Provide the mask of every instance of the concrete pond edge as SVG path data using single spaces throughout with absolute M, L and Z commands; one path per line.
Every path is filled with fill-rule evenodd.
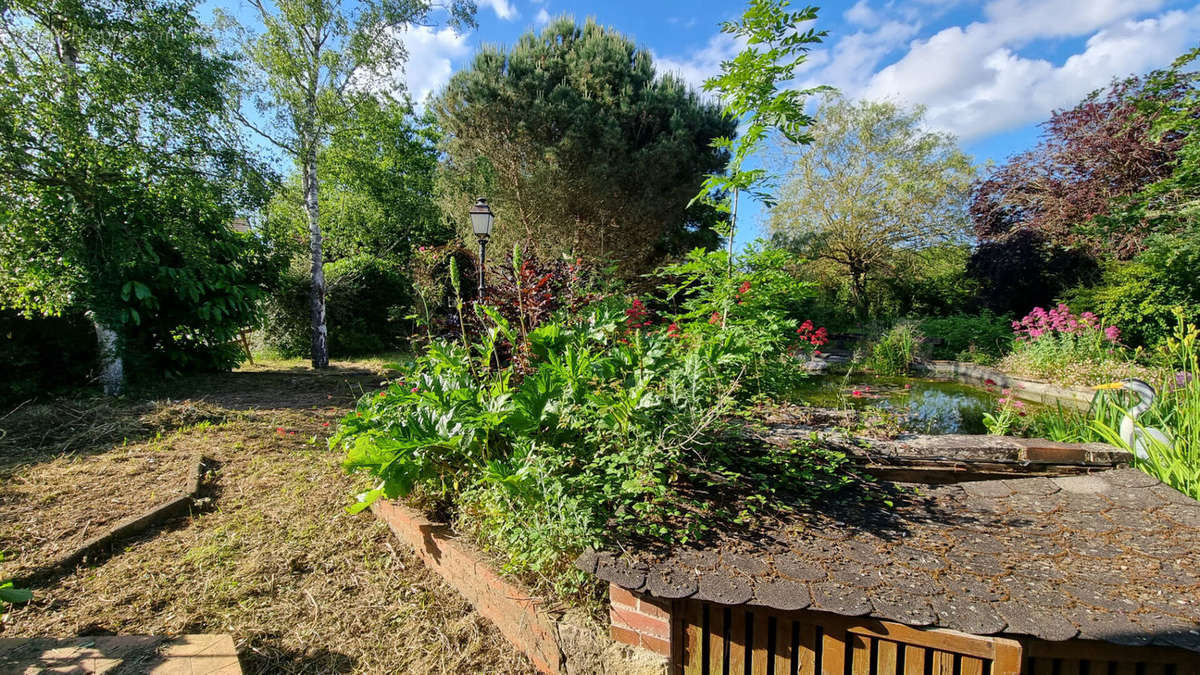
M 180 492 L 160 503 L 142 512 L 119 521 L 97 535 L 45 565 L 36 568 L 18 578 L 17 586 L 22 583 L 33 584 L 69 570 L 82 561 L 108 549 L 113 543 L 136 534 L 188 512 L 198 498 L 207 459 L 201 454 L 194 454 L 190 460 L 189 475 Z
M 993 386 L 1011 390 L 1012 395 L 1020 399 L 1044 405 L 1062 404 L 1063 406 L 1085 411 L 1089 410 L 1096 392 L 1089 387 L 1075 386 L 1062 386 L 1043 381 L 1019 377 L 988 367 L 966 362 L 936 360 L 919 362 L 914 366 L 917 372 L 933 378 L 955 381 L 960 383 L 983 386 L 991 382 Z
M 559 603 L 537 596 L 518 583 L 500 576 L 480 550 L 455 535 L 447 524 L 433 522 L 418 511 L 382 498 L 370 507 L 376 517 L 387 525 L 395 537 L 408 546 L 429 569 L 440 576 L 472 605 L 479 614 L 493 623 L 510 643 L 525 654 L 540 672 L 555 675 L 665 675 L 669 669 L 668 658 L 647 650 L 619 643 L 609 636 L 607 627 L 599 625 L 582 610 L 562 607 Z

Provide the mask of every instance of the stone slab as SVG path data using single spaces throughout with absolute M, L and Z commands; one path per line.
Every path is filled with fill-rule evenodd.
M 144 673 L 148 675 L 241 675 L 242 671 L 232 637 L 225 634 L 189 634 L 172 638 L 160 636 L 92 636 L 69 638 L 0 638 L 0 675 L 34 675 L 49 674 L 102 675 L 108 673 Z

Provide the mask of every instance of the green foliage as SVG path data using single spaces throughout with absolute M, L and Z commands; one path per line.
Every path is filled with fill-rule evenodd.
M 0 41 L 5 67 L 0 70 L 0 99 L 5 110 L 18 111 L 0 123 L 0 305 L 31 315 L 89 314 L 94 323 L 118 334 L 118 350 L 129 350 L 134 366 L 184 368 L 229 366 L 226 343 L 239 327 L 254 324 L 256 299 L 271 267 L 257 244 L 227 228 L 238 207 L 258 206 L 266 189 L 261 167 L 245 153 L 230 130 L 224 86 L 233 69 L 227 58 L 211 55 L 213 43 L 192 14 L 192 3 L 166 0 L 90 0 L 82 5 L 72 2 L 7 4 L 0 13 L 4 31 L 15 39 Z
M 766 204 L 774 201 L 765 190 L 770 179 L 765 169 L 744 169 L 745 161 L 761 148 L 772 129 L 794 144 L 805 144 L 812 139 L 806 130 L 813 120 L 805 111 L 805 98 L 826 88 L 801 90 L 785 86 L 795 78 L 796 71 L 806 60 L 810 45 L 819 44 L 826 33 L 812 29 L 801 31 L 800 26 L 817 20 L 817 7 L 806 7 L 798 11 L 789 11 L 789 0 L 750 0 L 740 20 L 722 22 L 721 31 L 745 42 L 747 46 L 733 58 L 722 62 L 721 73 L 707 80 L 704 85 L 705 91 L 717 93 L 729 118 L 744 121 L 743 135 L 735 141 L 731 133 L 714 140 L 714 147 L 730 152 L 730 160 L 724 173 L 709 173 L 694 200 L 712 201 L 724 212 L 731 211 L 729 196 L 743 191 Z M 735 234 L 731 231 L 726 233 L 731 245 Z
M 58 317 L 25 317 L 13 311 L 0 311 L 0 362 L 7 365 L 0 373 L 0 406 L 20 402 L 56 388 L 80 384 L 86 382 L 95 365 L 96 342 L 92 327 L 79 315 L 69 315 Z
M 239 110 L 237 115 L 246 128 L 262 137 L 298 167 L 312 275 L 311 306 L 311 356 L 313 368 L 328 366 L 321 207 L 327 203 L 320 194 L 319 152 L 334 131 L 350 135 L 349 143 L 377 146 L 358 155 L 372 165 L 366 173 L 379 186 L 380 159 L 395 155 L 392 150 L 379 149 L 374 133 L 381 124 L 390 124 L 377 102 L 390 100 L 388 93 L 397 85 L 393 74 L 402 70 L 406 56 L 402 38 L 411 26 L 422 22 L 435 8 L 424 0 L 365 0 L 348 4 L 336 0 L 251 0 L 253 29 L 245 27 L 234 15 L 217 8 L 217 21 L 234 39 L 250 67 L 241 71 L 240 89 L 266 124 L 251 120 Z M 473 23 L 475 4 L 472 0 L 452 0 L 436 7 L 448 14 L 450 24 L 456 28 Z M 350 229 L 372 234 L 380 228 L 356 222 Z M 343 210 L 343 215 L 353 218 L 355 210 Z M 386 191 L 391 199 L 397 196 L 393 188 Z M 382 220 L 378 212 L 373 221 Z
M 7 581 L 0 584 L 0 609 L 7 605 L 24 603 L 32 600 L 33 596 L 32 592 L 28 589 L 16 588 L 12 581 Z M 0 561 L 3 561 L 3 554 L 0 552 Z
M 509 250 L 515 243 L 543 260 L 583 257 L 587 264 L 616 263 L 623 277 L 647 270 L 666 256 L 719 241 L 711 229 L 716 219 L 707 207 L 688 208 L 688 203 L 703 175 L 724 163 L 725 153 L 710 146 L 711 139 L 734 134 L 737 123 L 701 99 L 674 75 L 656 73 L 650 53 L 615 31 L 590 20 L 581 24 L 560 16 L 539 32 L 524 33 L 513 47 L 484 46 L 469 67 L 456 73 L 432 108 L 444 133 L 446 158 L 440 180 L 442 212 L 455 221 L 463 241 L 474 242 L 466 213 L 476 197 L 487 195 L 499 224 L 492 236 L 494 250 Z
M 997 316 L 985 309 L 979 315 L 968 315 L 962 314 L 941 318 L 927 318 L 920 321 L 919 329 L 927 338 L 940 338 L 942 343 L 932 345 L 932 357 L 936 359 L 959 359 L 960 355 L 967 354 L 968 359 L 978 363 L 984 354 L 995 359 L 1007 353 L 1013 338 L 1009 318 Z
M 918 357 L 924 338 L 919 328 L 911 322 L 899 322 L 876 340 L 870 348 L 870 353 L 866 364 L 878 374 L 894 376 L 906 374 Z
M 1100 282 L 1094 286 L 1081 286 L 1067 293 L 1065 301 L 1075 307 L 1089 310 L 1122 327 L 1122 338 L 1128 345 L 1157 348 L 1163 345 L 1174 329 L 1174 311 L 1181 308 L 1188 317 L 1200 315 L 1200 240 L 1200 232 L 1195 229 L 1177 234 L 1154 235 L 1146 239 L 1146 249 L 1130 262 L 1109 261 L 1105 264 Z
M 1134 465 L 1193 498 L 1200 499 L 1200 330 L 1186 321 L 1183 313 L 1175 313 L 1176 324 L 1172 334 L 1156 354 L 1163 366 L 1158 377 L 1143 376 L 1152 379 L 1158 394 L 1150 410 L 1139 416 L 1135 424 L 1140 430 L 1155 429 L 1163 431 L 1171 442 L 1167 447 L 1148 436 L 1147 459 L 1135 458 Z M 1121 425 L 1127 411 L 1138 402 L 1133 395 L 1123 391 L 1105 392 L 1097 395 L 1086 414 L 1060 408 L 1037 415 L 1031 424 L 1030 433 L 1063 442 L 1105 442 L 1132 451 L 1121 437 Z
M 864 322 L 871 313 L 870 278 L 900 278 L 901 271 L 895 263 L 924 249 L 961 245 L 968 239 L 966 201 L 975 170 L 952 136 L 925 130 L 923 108 L 907 110 L 889 102 L 851 101 L 832 95 L 821 104 L 813 128 L 813 140 L 800 144 L 784 141 L 780 150 L 789 171 L 777 205 L 770 213 L 770 228 L 776 239 L 814 260 L 830 261 L 847 277 L 857 320 Z
M 411 303 L 411 286 L 405 274 L 394 262 L 363 255 L 338 260 L 325 265 L 328 308 L 327 322 L 330 329 L 329 353 L 339 357 L 369 354 L 393 350 L 400 346 L 410 328 L 404 317 Z M 283 357 L 290 358 L 308 356 L 310 347 L 309 295 L 311 282 L 306 269 L 293 269 L 283 276 L 279 285 L 267 304 L 267 317 L 264 328 L 264 343 L 267 348 Z
M 475 305 L 485 329 L 474 342 L 435 339 L 385 390 L 362 398 L 355 412 L 343 420 L 330 445 L 346 451 L 346 468 L 371 474 L 375 487 L 361 494 L 352 510 L 361 510 L 380 497 L 394 498 L 418 490 L 427 498 L 448 505 L 456 512 L 458 525 L 501 554 L 509 571 L 529 575 L 565 594 L 577 593 L 588 580 L 569 563 L 586 546 L 602 546 L 610 537 L 632 535 L 679 543 L 695 540 L 720 523 L 736 526 L 766 508 L 785 508 L 796 499 L 810 499 L 851 484 L 843 456 L 803 445 L 787 449 L 722 442 L 729 413 L 750 379 L 739 374 L 764 371 L 752 341 L 767 338 L 766 331 L 791 328 L 785 319 L 755 319 L 752 291 L 714 283 L 727 266 L 721 255 L 696 253 L 673 271 L 671 291 L 697 312 L 728 304 L 725 328 L 698 318 L 662 325 L 641 301 L 612 295 L 574 313 L 562 313 L 535 326 L 511 323 L 491 306 Z M 803 286 L 778 286 L 781 258 L 764 251 L 750 257 L 745 274 L 765 288 L 803 290 Z M 742 497 L 720 505 L 694 500 L 694 495 L 719 487 L 740 492 Z M 528 354 L 528 359 L 506 365 L 503 354 Z M 767 298 L 758 309 L 774 312 Z
M 437 162 L 435 129 L 411 118 L 408 106 L 367 99 L 355 109 L 353 118 L 334 131 L 328 144 L 320 150 L 322 202 L 319 218 L 323 239 L 323 261 L 366 255 L 407 263 L 414 248 L 445 243 L 454 233 L 443 224 L 433 195 Z M 297 173 L 275 195 L 268 207 L 264 233 L 274 246 L 294 259 L 309 255 L 307 217 L 303 207 L 302 178 Z
M 805 301 L 813 295 L 812 284 L 796 278 L 794 258 L 785 251 L 764 246 L 762 242 L 757 242 L 735 257 L 731 266 L 726 252 L 694 250 L 681 262 L 663 267 L 655 274 L 662 280 L 667 299 L 677 304 L 681 312 L 672 316 L 676 332 L 714 337 L 719 335 L 735 340 L 744 347 L 744 355 L 730 360 L 722 375 L 730 379 L 743 378 L 743 390 L 754 394 L 779 395 L 789 392 L 804 373 L 803 364 L 796 356 L 802 347 L 812 348 L 813 343 L 800 341 L 797 333 Z

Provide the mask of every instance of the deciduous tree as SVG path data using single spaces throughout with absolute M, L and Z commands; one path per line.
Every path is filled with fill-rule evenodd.
M 970 161 L 950 135 L 925 130 L 922 126 L 923 108 L 905 109 L 890 102 L 852 101 L 831 95 L 822 102 L 811 130 L 811 144 L 782 141 L 779 152 L 787 175 L 777 206 L 770 211 L 770 227 L 774 236 L 812 258 L 833 261 L 848 274 L 857 317 L 864 320 L 869 312 L 868 281 L 872 275 L 886 274 L 896 249 L 914 250 L 967 240 L 966 200 L 974 172 Z
M 211 39 L 194 18 L 192 2 L 169 0 L 19 0 L 0 5 L 0 272 L 0 306 L 45 316 L 86 310 L 95 328 L 102 358 L 101 381 L 109 394 L 121 391 L 126 347 L 135 343 L 166 357 L 171 366 L 185 367 L 228 340 L 254 317 L 254 298 L 260 283 L 254 243 L 227 228 L 237 205 L 254 206 L 265 192 L 258 168 L 239 148 L 234 127 L 226 123 L 224 83 L 233 71 L 229 60 L 213 53 Z
M 335 0 L 248 0 L 262 29 L 257 31 L 241 25 L 230 15 L 221 14 L 222 24 L 232 30 L 252 66 L 249 92 L 262 121 L 251 114 L 241 115 L 245 125 L 292 158 L 300 170 L 309 237 L 312 283 L 311 295 L 312 363 L 314 368 L 328 367 L 328 359 L 320 202 L 319 150 L 330 134 L 351 119 L 357 106 L 375 94 L 395 88 L 394 73 L 403 66 L 406 56 L 402 40 L 404 30 L 427 17 L 435 6 L 426 0 L 361 0 L 350 4 Z M 476 4 L 471 0 L 451 0 L 440 7 L 447 10 L 454 26 L 472 23 Z

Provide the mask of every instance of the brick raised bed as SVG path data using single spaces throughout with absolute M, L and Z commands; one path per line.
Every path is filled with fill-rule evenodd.
M 479 550 L 456 537 L 446 524 L 432 522 L 418 511 L 381 499 L 371 507 L 375 515 L 387 524 L 395 536 L 410 547 L 422 561 L 467 599 L 481 615 L 493 622 L 512 644 L 526 654 L 540 672 L 554 674 L 634 674 L 659 675 L 667 673 L 671 630 L 662 627 L 666 611 L 651 599 L 644 605 L 622 605 L 620 613 L 614 608 L 611 640 L 577 612 L 566 611 L 496 573 Z M 633 635 L 627 633 L 633 625 Z

